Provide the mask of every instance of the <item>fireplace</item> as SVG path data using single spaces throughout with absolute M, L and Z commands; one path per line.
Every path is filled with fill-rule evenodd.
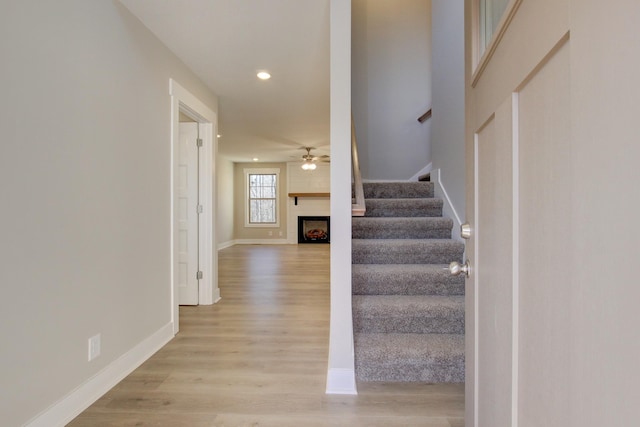
M 298 243 L 330 243 L 330 216 L 298 216 Z

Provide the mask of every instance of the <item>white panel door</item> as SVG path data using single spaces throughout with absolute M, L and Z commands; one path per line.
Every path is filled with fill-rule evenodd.
M 473 30 L 467 33 L 467 121 L 466 148 L 468 173 L 467 214 L 474 232 L 467 250 L 473 268 L 468 287 L 466 425 L 484 427 L 530 427 L 547 426 L 592 427 L 638 424 L 640 362 L 640 321 L 637 313 L 640 294 L 636 268 L 639 233 L 634 224 L 640 215 L 638 119 L 640 115 L 640 56 L 639 43 L 640 1 L 553 0 L 513 1 L 502 29 L 475 68 Z M 467 0 L 467 22 L 472 22 L 477 0 Z
M 198 278 L 197 280 L 199 247 L 198 230 L 198 215 L 197 211 L 198 199 L 198 149 L 197 144 L 198 132 L 197 123 L 180 123 L 179 130 L 178 186 L 177 192 L 178 204 L 177 217 L 178 229 L 178 260 L 177 265 L 178 271 L 179 305 L 198 305 L 199 299 Z
M 571 163 L 570 152 L 569 51 L 568 24 L 565 1 L 540 0 L 536 2 L 510 3 L 519 7 L 507 11 L 513 13 L 504 33 L 498 31 L 494 37 L 504 36 L 494 48 L 490 45 L 475 75 L 469 75 L 468 97 L 467 159 L 469 163 L 468 213 L 474 232 L 467 251 L 473 267 L 468 295 L 467 336 L 469 343 L 467 355 L 467 425 L 478 427 L 537 426 L 566 426 L 568 403 L 566 349 L 562 342 L 568 331 L 565 305 L 570 282 L 561 265 L 568 251 L 569 237 L 566 233 L 566 219 L 571 207 L 566 188 Z M 541 16 L 550 22 L 543 32 L 538 24 Z
M 508 98 L 476 133 L 474 140 L 476 220 L 474 243 L 475 282 L 469 294 L 475 305 L 476 345 L 476 364 L 477 380 L 481 387 L 478 396 L 478 426 L 509 426 L 513 412 L 511 407 L 513 375 L 512 368 L 513 343 L 512 336 L 513 285 L 512 216 L 513 197 L 512 172 L 512 111 L 511 98 Z

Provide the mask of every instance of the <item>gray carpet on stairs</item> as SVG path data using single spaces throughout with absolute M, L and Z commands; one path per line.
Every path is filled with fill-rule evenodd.
M 353 295 L 354 332 L 381 333 L 426 333 L 449 334 L 464 334 L 464 296 L 401 295 Z
M 447 382 L 457 383 L 464 382 L 464 335 L 460 334 L 356 334 L 354 340 L 357 365 L 357 378 L 361 381 L 418 382 L 438 383 Z
M 352 263 L 359 264 L 447 264 L 453 261 L 461 262 L 465 244 L 448 239 L 352 239 Z
M 352 223 L 352 237 L 359 239 L 382 238 L 395 239 L 410 238 L 414 239 L 419 238 L 423 239 L 434 238 L 451 238 L 452 219 L 438 217 L 418 217 L 400 218 L 378 217 L 354 217 Z
M 366 217 L 437 217 L 442 215 L 443 201 L 439 199 L 427 198 L 421 198 L 417 199 L 370 199 L 366 200 Z
M 353 218 L 352 263 L 353 316 L 356 374 L 358 381 L 381 381 L 464 382 L 464 278 L 451 276 L 446 268 L 451 261 L 462 261 L 464 244 L 451 239 L 452 220 L 442 217 L 442 200 L 433 198 L 433 183 L 429 182 L 394 183 L 369 183 L 364 186 L 367 208 L 366 217 Z
M 352 289 L 354 295 L 383 295 L 387 294 L 410 295 L 464 295 L 464 278 L 460 276 L 450 276 L 447 264 L 353 264 L 352 269 Z
M 375 198 L 379 199 L 390 198 L 432 198 L 434 194 L 434 187 L 432 183 L 418 182 L 384 182 L 380 183 L 364 183 L 363 187 L 365 198 Z

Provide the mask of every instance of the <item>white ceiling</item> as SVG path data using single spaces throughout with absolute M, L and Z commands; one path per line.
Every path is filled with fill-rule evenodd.
M 257 157 L 261 162 L 290 161 L 305 154 L 303 146 L 318 147 L 312 154 L 329 154 L 329 0 L 120 0 L 125 6 L 219 96 L 219 154 L 236 162 L 245 162 Z M 267 70 L 273 77 L 267 81 L 260 81 L 255 74 L 260 70 Z

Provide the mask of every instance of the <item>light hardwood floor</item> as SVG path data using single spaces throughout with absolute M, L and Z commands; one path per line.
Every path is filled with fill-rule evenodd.
M 358 383 L 358 396 L 328 395 L 324 394 L 327 365 L 329 321 L 329 245 L 302 245 L 239 245 L 219 251 L 219 278 L 222 300 L 214 306 L 180 307 L 180 332 L 172 341 L 68 425 L 73 427 L 90 426 L 173 426 L 178 427 L 267 426 L 290 427 L 348 426 L 463 427 L 464 394 L 463 385 Z

